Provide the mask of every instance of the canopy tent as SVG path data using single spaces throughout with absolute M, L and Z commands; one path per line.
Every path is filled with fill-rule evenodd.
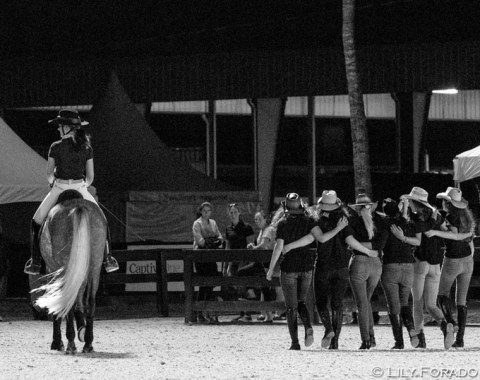
M 2 157 L 0 161 L 0 204 L 23 202 L 41 202 L 48 192 L 49 188 L 46 176 L 46 160 L 32 149 L 17 135 L 12 130 L 1 117 L 0 119 L 0 138 Z
M 480 176 L 480 146 L 477 147 L 459 154 L 453 159 L 454 170 L 454 174 L 453 178 L 456 184 L 457 183 L 463 182 Z
M 130 243 L 145 240 L 168 243 L 183 243 L 192 241 L 192 227 L 198 205 L 205 201 L 212 202 L 215 210 L 213 217 L 222 229 L 229 223 L 226 211 L 228 203 L 234 202 L 242 204 L 242 210 L 245 221 L 253 222 L 253 215 L 260 201 L 258 192 L 246 191 L 207 176 L 196 170 L 190 165 L 177 159 L 166 145 L 159 139 L 146 120 L 129 98 L 118 77 L 113 72 L 104 92 L 93 106 L 88 117 L 90 125 L 87 129 L 92 135 L 95 165 L 95 183 L 100 201 L 106 211 L 113 241 Z

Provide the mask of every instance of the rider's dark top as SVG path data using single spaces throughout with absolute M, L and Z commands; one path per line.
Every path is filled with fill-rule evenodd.
M 77 150 L 75 146 L 72 138 L 67 138 L 54 142 L 50 147 L 48 157 L 52 157 L 55 161 L 55 170 L 54 174 L 56 178 L 69 180 L 68 179 L 76 180 L 85 178 L 85 167 L 88 160 L 93 158 L 93 151 L 91 147 L 85 147 Z

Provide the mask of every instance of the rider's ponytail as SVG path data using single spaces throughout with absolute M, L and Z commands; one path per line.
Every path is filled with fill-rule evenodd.
M 74 139 L 75 143 L 74 146 L 77 151 L 79 151 L 83 149 L 91 148 L 91 141 L 90 143 L 91 138 L 89 134 L 86 133 L 83 129 L 79 128 L 77 128 L 76 130 L 75 128 Z

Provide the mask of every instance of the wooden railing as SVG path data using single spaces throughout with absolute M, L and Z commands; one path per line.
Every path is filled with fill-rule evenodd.
M 185 301 L 185 324 L 194 321 L 194 311 L 222 312 L 238 312 L 246 310 L 262 310 L 269 311 L 280 310 L 285 308 L 284 302 L 270 301 L 194 301 L 194 290 L 195 286 L 208 286 L 215 287 L 220 286 L 243 287 L 271 287 L 280 285 L 278 278 L 274 278 L 269 282 L 263 274 L 256 276 L 234 276 L 230 277 L 216 276 L 201 276 L 194 273 L 194 263 L 203 262 L 269 262 L 272 254 L 272 250 L 184 250 L 184 257 Z
M 156 300 L 157 310 L 163 317 L 169 317 L 168 282 L 184 282 L 184 277 L 183 273 L 167 273 L 167 260 L 183 260 L 184 251 L 180 249 L 149 249 L 147 250 L 116 250 L 112 253 L 119 263 L 125 263 L 129 261 L 148 261 L 152 260 L 156 262 L 156 273 L 146 274 L 130 274 L 115 272 L 102 275 L 102 281 L 104 285 L 114 285 L 118 284 L 123 285 L 129 283 L 145 283 L 152 282 L 156 283 Z
M 195 301 L 195 286 L 230 287 L 270 287 L 279 286 L 279 279 L 275 278 L 271 281 L 266 280 L 265 275 L 251 276 L 217 277 L 200 276 L 194 272 L 194 262 L 253 262 L 270 262 L 272 250 L 196 250 L 174 249 L 149 249 L 147 250 L 117 250 L 112 253 L 120 263 L 132 261 L 152 260 L 156 262 L 156 273 L 134 275 L 116 272 L 102 275 L 102 282 L 106 285 L 153 282 L 157 284 L 156 297 L 157 310 L 162 316 L 169 317 L 169 309 L 168 282 L 184 282 L 185 290 L 185 322 L 190 324 L 194 319 L 194 312 L 202 311 L 228 313 L 249 310 L 262 310 L 271 311 L 284 309 L 284 303 L 276 301 Z M 167 260 L 184 260 L 184 273 L 167 273 Z M 378 291 L 379 300 L 375 302 L 378 310 L 384 310 L 386 306 L 382 290 Z M 480 276 L 474 273 L 469 288 L 480 288 Z M 353 299 L 345 300 L 344 311 L 355 310 Z M 476 247 L 475 257 L 475 263 L 480 262 L 480 248 Z

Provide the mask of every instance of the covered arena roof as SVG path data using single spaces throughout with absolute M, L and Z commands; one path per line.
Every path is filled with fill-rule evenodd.
M 5 107 L 66 104 L 90 104 L 97 98 L 112 69 L 116 71 L 127 92 L 135 102 L 345 94 L 346 90 L 341 33 L 342 15 L 342 2 L 338 0 L 250 1 L 222 0 L 153 1 L 95 1 L 69 2 L 58 0 L 39 2 L 20 0 L 1 10 L 0 17 L 0 104 Z M 479 62 L 480 58 L 480 9 L 476 2 L 445 0 L 357 0 L 356 35 L 359 51 L 364 93 L 382 93 L 426 90 L 451 85 L 467 90 L 480 88 Z

